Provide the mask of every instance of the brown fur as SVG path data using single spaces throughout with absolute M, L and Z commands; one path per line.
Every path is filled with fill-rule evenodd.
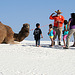
M 19 42 L 23 40 L 27 37 L 28 37 L 29 33 L 29 24 L 25 23 L 27 24 L 23 24 L 23 27 L 22 27 L 20 32 L 17 34 L 15 32 L 14 36 L 16 42 L 17 40 Z
M 3 43 L 7 43 L 5 44 L 11 43 L 9 44 L 14 44 L 14 40 L 15 41 L 19 42 L 24 40 L 29 34 L 29 24 L 23 24 L 23 26 L 20 32 L 18 33 L 20 34 L 17 34 L 13 32 L 11 27 L 8 26 L 3 24 L 0 22 L 0 44 Z

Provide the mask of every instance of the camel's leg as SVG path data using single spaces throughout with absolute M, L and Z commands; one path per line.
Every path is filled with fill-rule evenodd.
M 0 44 L 2 44 L 4 40 L 4 38 L 2 37 L 0 37 Z
M 0 34 L 0 44 L 2 44 L 3 43 L 6 36 L 5 34 L 1 33 Z

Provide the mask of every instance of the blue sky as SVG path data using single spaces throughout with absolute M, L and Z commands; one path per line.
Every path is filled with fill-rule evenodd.
M 50 14 L 59 9 L 64 13 L 61 14 L 65 17 L 64 18 L 68 20 L 70 18 L 70 14 L 71 12 L 75 12 L 75 0 L 69 0 L 71 1 L 67 0 L 54 0 L 56 1 L 52 0 L 1 0 L 0 3 L 0 20 L 2 23 L 7 25 L 11 27 L 15 33 L 18 33 L 20 30 L 24 22 L 25 23 L 29 23 L 30 25 L 30 29 L 34 29 L 36 24 L 36 23 L 40 23 L 41 26 L 46 25 L 52 23 L 54 22 L 50 20 L 49 19 Z M 50 40 L 47 34 L 48 32 L 48 26 L 41 28 L 43 33 L 44 38 L 41 40 Z M 33 31 L 30 31 L 30 35 L 25 39 L 27 40 L 34 40 L 33 37 Z

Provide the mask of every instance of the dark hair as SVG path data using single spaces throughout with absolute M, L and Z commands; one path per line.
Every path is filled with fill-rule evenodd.
M 52 24 L 49 24 L 49 27 L 52 28 Z
M 71 25 L 75 25 L 75 13 L 71 13 L 71 19 L 72 17 Z
M 75 19 L 75 13 L 71 13 L 71 18 Z
M 64 20 L 64 25 L 66 25 L 68 23 L 67 20 Z
M 37 22 L 36 27 L 40 26 L 39 22 L 38 24 Z

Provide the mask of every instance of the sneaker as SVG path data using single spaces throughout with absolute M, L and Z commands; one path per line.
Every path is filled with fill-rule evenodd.
M 50 45 L 48 46 L 52 48 L 54 46 Z
M 67 47 L 63 47 L 63 49 L 70 49 Z
M 50 48 L 52 45 L 49 45 Z
M 71 45 L 73 46 L 69 46 L 71 47 L 75 47 L 75 45 Z
M 59 45 L 61 45 L 61 42 L 59 42 Z

